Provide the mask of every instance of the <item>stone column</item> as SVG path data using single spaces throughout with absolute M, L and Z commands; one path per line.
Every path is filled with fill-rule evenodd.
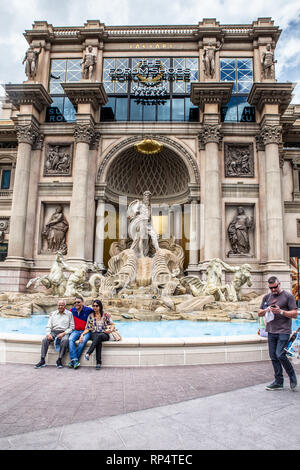
M 204 261 L 217 257 L 222 258 L 222 234 L 221 201 L 222 196 L 221 187 L 219 155 L 219 149 L 222 139 L 222 131 L 220 121 L 220 116 L 221 106 L 224 106 L 229 100 L 231 95 L 233 84 L 222 82 L 201 82 L 191 84 L 191 101 L 200 108 L 202 125 L 199 134 L 199 139 L 200 149 L 205 151 L 205 175 L 204 202 Z
M 76 144 L 75 158 L 73 178 L 73 190 L 70 208 L 70 228 L 68 244 L 68 260 L 75 263 L 81 263 L 86 260 L 90 255 L 86 248 L 90 238 L 89 234 L 90 226 L 87 230 L 87 224 L 90 219 L 91 210 L 87 209 L 87 204 L 94 204 L 94 192 L 88 187 L 89 183 L 89 168 L 93 168 L 89 163 L 89 159 L 94 157 L 96 161 L 96 153 L 94 149 L 90 151 L 99 139 L 99 134 L 95 128 L 95 123 L 98 119 L 100 106 L 107 102 L 108 99 L 102 83 L 91 82 L 87 80 L 83 80 L 79 82 L 73 82 L 63 83 L 62 86 L 66 94 L 72 103 L 77 106 L 77 122 L 75 127 L 74 136 Z
M 96 215 L 96 222 L 95 239 L 95 243 L 94 258 L 95 262 L 99 264 L 100 269 L 105 270 L 104 261 L 104 236 L 105 214 L 105 200 L 101 198 L 97 200 Z
M 197 200 L 193 199 L 190 203 L 190 237 L 189 244 L 189 260 L 188 271 L 198 271 L 198 265 L 199 257 L 198 259 L 199 249 L 199 205 Z
M 25 241 L 24 252 L 24 256 L 27 262 L 33 263 L 34 255 L 34 241 L 36 225 L 37 204 L 38 198 L 38 185 L 40 170 L 41 158 L 41 154 L 43 146 L 44 138 L 44 134 L 39 133 L 33 145 L 30 172 L 29 189 L 28 194 L 27 215 L 27 219 L 30 223 L 26 223 Z
M 199 137 L 205 147 L 205 182 L 204 219 L 204 238 L 205 242 L 204 251 L 204 259 L 207 260 L 218 257 L 222 258 L 222 228 L 221 205 L 221 197 L 222 199 L 219 162 L 219 145 L 222 139 L 221 125 L 214 125 L 204 125 Z
M 30 124 L 20 125 L 16 127 L 18 142 L 18 149 L 14 184 L 10 226 L 10 235 L 8 249 L 8 256 L 5 262 L 9 262 L 13 260 L 24 260 L 25 233 L 27 214 L 27 208 L 29 188 L 31 158 L 32 146 L 38 134 L 38 126 L 32 122 Z
M 76 124 L 74 132 L 74 136 L 76 144 L 73 178 L 73 187 L 72 198 L 70 208 L 70 227 L 68 245 L 68 261 L 85 262 L 85 246 L 87 215 L 87 204 L 88 182 L 89 156 L 89 147 L 94 135 L 94 127 L 91 121 L 84 123 Z
M 264 174 L 259 174 L 263 179 L 263 185 L 264 193 L 260 194 L 265 213 L 265 227 L 264 246 L 266 252 L 262 260 L 262 282 L 266 282 L 269 276 L 275 275 L 280 279 L 282 287 L 290 290 L 290 269 L 286 261 L 285 226 L 283 220 L 284 214 L 280 163 L 279 146 L 281 142 L 282 134 L 282 129 L 280 125 L 281 116 L 287 108 L 292 98 L 292 94 L 295 84 L 289 83 L 268 83 L 267 80 L 263 83 L 253 83 L 248 99 L 249 104 L 256 107 L 257 117 L 260 123 L 261 132 L 258 138 L 260 144 L 264 150 Z
M 283 235 L 284 231 L 283 224 L 283 207 L 281 183 L 281 174 L 279 162 L 279 144 L 281 140 L 281 134 L 282 130 L 281 126 L 271 126 L 265 125 L 261 131 L 261 135 L 265 148 L 265 164 L 266 206 L 267 229 L 268 263 L 272 262 L 273 263 L 283 262 L 285 257 L 284 252 L 284 240 Z
M 31 170 L 32 149 L 33 145 L 37 143 L 40 137 L 39 130 L 39 126 L 41 119 L 41 114 L 45 108 L 51 104 L 52 100 L 50 96 L 42 84 L 38 83 L 29 82 L 22 84 L 9 84 L 5 86 L 6 91 L 12 103 L 20 110 L 16 127 L 17 138 L 19 142 L 15 175 L 11 216 L 11 224 L 8 251 L 7 263 L 18 261 L 20 265 L 24 264 L 26 220 L 33 226 L 35 223 L 35 216 L 36 212 L 32 211 L 33 219 L 29 219 L 27 212 Z M 33 184 L 38 185 L 38 179 L 36 178 Z

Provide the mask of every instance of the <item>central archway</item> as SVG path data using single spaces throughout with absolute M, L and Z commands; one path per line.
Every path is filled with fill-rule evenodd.
M 189 173 L 185 164 L 178 155 L 168 148 L 164 147 L 160 153 L 153 155 L 146 155 L 139 153 L 133 146 L 123 151 L 111 164 L 107 173 L 106 182 L 108 192 L 117 195 L 123 195 L 132 198 L 139 198 L 145 190 L 149 190 L 152 194 L 152 199 L 157 201 L 162 200 L 166 201 L 175 198 L 183 200 L 187 198 L 188 194 Z
M 120 227 L 126 225 L 119 212 L 121 199 L 125 197 L 125 206 L 135 199 L 141 199 L 145 190 L 149 190 L 152 194 L 151 198 L 153 219 L 153 224 L 156 231 L 161 237 L 166 234 L 175 238 L 176 242 L 180 243 L 186 252 L 185 268 L 189 263 L 190 258 L 189 237 L 191 225 L 195 230 L 195 212 L 191 212 L 190 202 L 193 197 L 200 201 L 200 177 L 195 157 L 190 150 L 177 141 L 164 136 L 150 136 L 164 146 L 161 151 L 154 155 L 140 154 L 133 145 L 143 139 L 139 136 L 134 136 L 120 141 L 108 150 L 100 165 L 97 176 L 97 184 L 101 191 L 101 202 L 98 200 L 98 207 L 102 205 L 98 212 L 104 214 L 103 206 L 114 205 L 112 212 L 114 217 L 118 213 L 115 225 L 116 239 L 121 238 L 122 231 Z M 103 249 L 103 262 L 107 265 L 109 246 L 114 240 L 105 238 Z M 100 218 L 96 217 L 96 223 L 99 227 Z M 199 251 L 197 246 L 193 251 Z M 122 213 L 124 218 L 124 207 Z

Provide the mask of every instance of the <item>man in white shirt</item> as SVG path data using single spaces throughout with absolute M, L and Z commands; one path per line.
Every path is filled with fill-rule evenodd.
M 46 328 L 46 336 L 43 338 L 41 350 L 41 360 L 35 365 L 35 369 L 36 368 L 46 367 L 45 359 L 50 343 L 55 341 L 55 344 L 59 342 L 59 355 L 55 365 L 59 368 L 63 368 L 62 359 L 68 347 L 69 338 L 69 334 L 73 331 L 74 327 L 74 321 L 72 313 L 65 308 L 66 304 L 65 300 L 58 300 L 58 310 L 51 313 Z

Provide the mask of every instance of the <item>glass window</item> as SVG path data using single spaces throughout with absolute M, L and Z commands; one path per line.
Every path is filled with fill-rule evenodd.
M 190 99 L 191 98 L 185 98 L 185 121 L 196 122 L 200 121 L 199 120 L 199 108 L 194 106 Z
M 116 98 L 116 108 L 115 112 L 116 120 L 119 121 L 126 121 L 128 118 L 127 114 L 128 104 L 128 99 L 126 98 Z
M 221 81 L 228 82 L 228 81 L 233 82 L 232 96 L 229 102 L 226 106 L 222 108 L 222 120 L 225 122 L 255 122 L 255 108 L 250 106 L 247 102 L 247 98 L 253 83 L 253 64 L 251 58 L 225 58 L 220 60 L 220 75 Z
M 198 58 L 175 57 L 171 58 L 161 57 L 133 58 L 104 58 L 103 75 L 103 83 L 110 102 L 101 109 L 101 120 L 110 121 L 113 113 L 115 120 L 146 121 L 199 121 L 199 110 L 192 105 L 189 98 L 191 82 L 199 80 L 199 63 Z M 111 98 L 116 99 L 115 106 L 111 105 Z M 127 105 L 123 100 L 127 100 Z
M 46 122 L 55 122 L 76 121 L 76 109 L 65 95 L 63 88 L 61 87 L 61 83 L 79 81 L 81 78 L 81 59 L 52 59 L 50 68 L 49 91 L 53 102 L 50 107 L 47 108 L 46 115 Z
M 142 121 L 142 116 L 143 106 L 139 104 L 137 104 L 135 99 L 132 98 L 130 101 L 130 120 L 133 121 Z
M 159 105 L 157 107 L 157 115 L 158 113 L 157 120 L 160 121 L 170 121 L 170 100 L 168 99 L 165 104 Z
M 144 105 L 143 108 L 143 120 L 146 121 L 155 121 L 156 119 L 156 105 Z
M 2 170 L 1 183 L 1 189 L 9 189 L 10 187 L 11 174 L 11 170 L 5 169 L 7 170 Z
M 104 58 L 103 63 L 103 83 L 105 90 L 107 94 L 122 94 L 128 92 L 128 81 L 120 76 L 123 74 L 124 70 L 128 69 L 129 65 L 129 59 L 125 58 Z M 116 74 L 117 80 L 112 80 L 111 74 L 112 70 Z
M 177 98 L 172 100 L 172 120 L 175 121 L 184 121 L 184 98 L 181 99 Z
M 237 122 L 237 97 L 232 96 L 230 100 L 226 105 L 227 106 L 222 107 L 222 112 L 221 114 L 223 123 L 224 122 Z
M 64 99 L 64 108 L 63 115 L 66 121 L 75 121 L 76 119 L 76 111 L 73 105 L 70 100 L 66 97 Z

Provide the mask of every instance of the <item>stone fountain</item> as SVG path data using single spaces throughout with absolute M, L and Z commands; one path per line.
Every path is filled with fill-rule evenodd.
M 96 263 L 91 266 L 83 265 L 76 267 L 68 265 L 61 252 L 57 252 L 55 260 L 48 274 L 31 279 L 27 284 L 28 294 L 0 294 L 0 316 L 25 316 L 35 313 L 47 313 L 56 307 L 58 297 L 66 298 L 71 307 L 75 295 L 82 295 L 88 305 L 94 298 L 100 298 L 115 320 L 147 320 L 180 319 L 229 321 L 233 318 L 257 319 L 256 313 L 260 300 L 255 293 L 242 298 L 241 287 L 246 283 L 249 288 L 252 284 L 249 264 L 231 266 L 217 258 L 210 260 L 206 265 L 206 279 L 202 280 L 197 276 L 183 276 L 184 249 L 175 242 L 174 238 L 167 240 L 159 238 L 153 227 L 151 217 L 151 193 L 145 190 L 142 200 L 134 200 L 128 207 L 127 214 L 129 219 L 128 238 L 112 243 L 110 250 L 110 257 L 106 274 L 101 273 Z M 222 275 L 224 269 L 234 275 L 230 284 L 222 285 Z M 33 293 L 43 285 L 45 292 Z M 88 281 L 86 279 L 88 270 L 93 272 Z M 69 276 L 65 277 L 65 272 L 69 272 Z

